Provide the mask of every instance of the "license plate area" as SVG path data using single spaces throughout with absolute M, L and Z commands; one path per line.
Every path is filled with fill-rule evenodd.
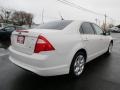
M 25 40 L 25 36 L 21 35 L 18 35 L 17 38 L 17 43 L 22 44 L 24 44 Z

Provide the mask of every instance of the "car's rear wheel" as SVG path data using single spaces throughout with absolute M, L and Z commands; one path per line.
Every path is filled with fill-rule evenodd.
M 79 77 L 82 73 L 84 69 L 85 64 L 85 60 L 86 58 L 84 53 L 80 52 L 78 52 L 74 57 L 72 62 L 71 65 L 70 70 L 70 74 L 71 76 L 77 78 L 75 77 Z
M 113 43 L 111 41 L 108 48 L 107 54 L 111 54 L 112 53 Z

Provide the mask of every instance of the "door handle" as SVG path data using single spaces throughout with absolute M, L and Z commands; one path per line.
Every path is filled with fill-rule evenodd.
M 103 40 L 103 38 L 100 38 L 100 40 Z

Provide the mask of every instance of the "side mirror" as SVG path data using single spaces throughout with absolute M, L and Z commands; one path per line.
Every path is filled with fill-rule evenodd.
M 106 32 L 104 30 L 103 35 L 106 35 Z
M 107 36 L 111 35 L 110 31 L 105 31 L 104 30 L 103 35 Z

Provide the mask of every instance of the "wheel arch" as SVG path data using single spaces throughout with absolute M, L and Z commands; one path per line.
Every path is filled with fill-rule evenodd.
M 88 60 L 87 59 L 87 52 L 84 48 L 80 48 L 82 49 L 76 50 L 78 51 L 74 54 L 73 59 L 75 55 L 79 52 L 81 52 L 85 54 L 85 60 Z M 87 61 L 85 61 L 85 62 L 86 62 Z
M 74 56 L 79 52 L 81 52 L 85 54 L 85 63 L 87 59 L 87 51 L 83 48 L 80 49 L 78 49 L 74 54 L 70 63 L 69 72 L 70 73 L 72 63 L 74 59 Z
M 76 50 L 77 51 L 73 53 L 75 54 L 73 54 L 70 62 L 70 67 L 71 65 L 71 64 L 75 55 L 79 52 L 83 52 L 85 55 L 85 63 L 87 59 L 87 51 L 83 48 L 80 49 Z

